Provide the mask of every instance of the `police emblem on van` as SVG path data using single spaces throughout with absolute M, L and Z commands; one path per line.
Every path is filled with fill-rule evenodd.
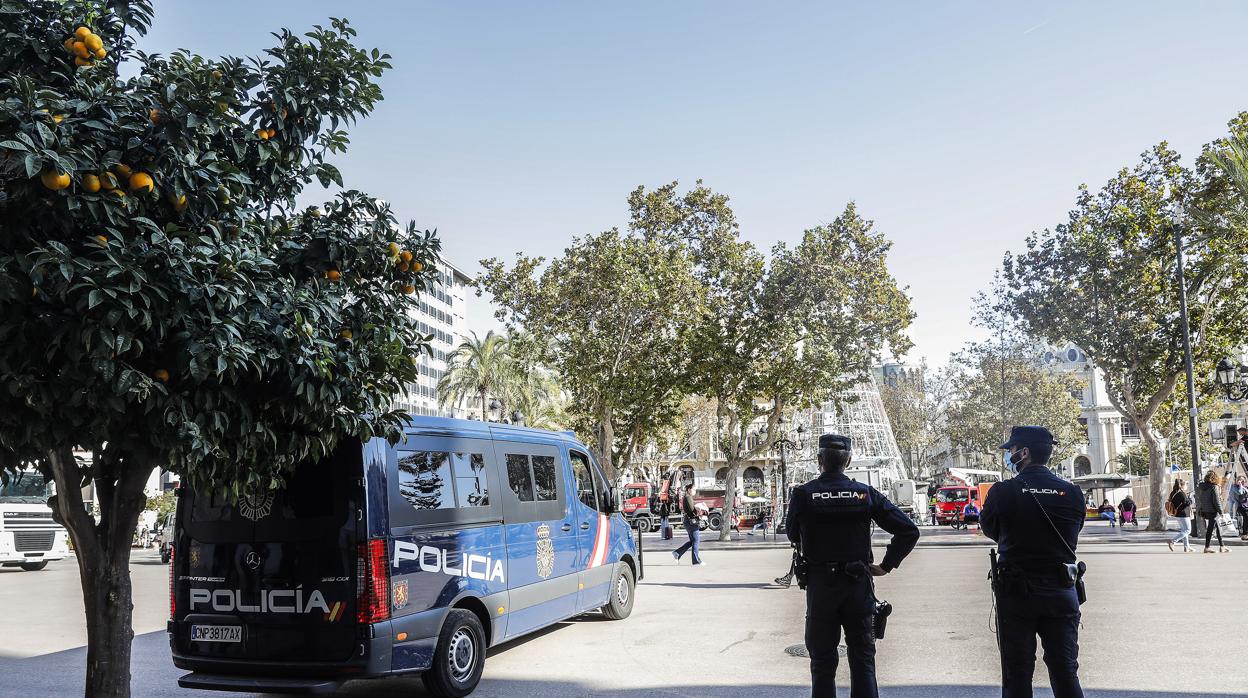
M 536 554 L 536 561 L 537 573 L 541 578 L 546 579 L 552 574 L 554 569 L 555 555 L 554 547 L 550 537 L 550 530 L 548 525 L 542 524 L 537 529 Z
M 238 508 L 241 515 L 249 520 L 256 521 L 263 517 L 268 516 L 272 508 L 274 496 L 272 491 L 267 491 L 262 494 L 248 494 L 239 501 Z

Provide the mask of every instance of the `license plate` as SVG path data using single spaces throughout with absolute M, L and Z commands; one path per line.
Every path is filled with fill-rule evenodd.
M 242 639 L 242 626 L 192 625 L 190 641 L 239 643 Z

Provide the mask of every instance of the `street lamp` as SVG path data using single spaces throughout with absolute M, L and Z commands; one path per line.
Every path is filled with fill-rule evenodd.
M 804 445 L 802 439 L 805 429 L 804 425 L 800 424 L 795 428 L 796 440 L 790 439 L 788 434 L 781 432 L 781 437 L 774 442 L 774 446 L 780 451 L 781 497 L 780 501 L 782 510 L 787 510 L 788 480 L 786 454 L 789 449 L 800 450 Z
M 1217 384 L 1223 388 L 1228 400 L 1236 402 L 1248 399 L 1248 366 L 1241 365 L 1237 367 L 1229 358 L 1223 358 L 1219 363 L 1215 371 L 1215 377 Z

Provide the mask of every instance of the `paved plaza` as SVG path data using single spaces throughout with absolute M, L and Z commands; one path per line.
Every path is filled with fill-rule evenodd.
M 788 567 L 789 551 L 778 542 L 746 537 L 729 544 L 708 543 L 703 568 L 675 563 L 656 536 L 646 536 L 646 566 L 633 616 L 618 623 L 588 615 L 492 650 L 477 697 L 646 696 L 808 696 L 807 662 L 784 651 L 802 643 L 803 593 L 779 588 L 769 582 Z M 1248 548 L 1237 544 L 1229 554 L 1169 553 L 1153 534 L 1089 529 L 1080 552 L 1089 565 L 1089 602 L 1084 608 L 1081 672 L 1089 696 L 1248 696 L 1248 662 L 1242 652 L 1242 593 L 1248 586 Z M 977 533 L 925 532 L 930 534 L 900 570 L 878 581 L 877 593 L 896 607 L 878 654 L 881 690 L 885 696 L 999 696 L 995 638 L 991 631 L 991 600 L 985 579 L 988 546 Z M 70 560 L 52 564 L 42 573 L 0 571 L 0 672 L 0 696 L 69 695 L 81 692 L 84 641 L 76 564 Z M 177 689 L 164 629 L 167 601 L 167 570 L 148 552 L 137 552 L 132 571 L 136 582 L 134 685 L 135 696 L 225 696 Z M 341 694 L 361 697 L 426 696 L 418 679 L 347 684 Z M 1037 695 L 1049 695 L 1041 664 Z

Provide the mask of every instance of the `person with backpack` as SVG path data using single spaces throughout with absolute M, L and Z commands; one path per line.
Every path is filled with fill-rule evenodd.
M 1171 492 L 1165 504 L 1166 514 L 1177 519 L 1179 527 L 1178 535 L 1173 540 L 1167 540 L 1167 544 L 1170 550 L 1174 552 L 1174 545 L 1181 542 L 1183 546 L 1183 552 L 1192 552 L 1190 544 L 1191 523 L 1190 512 L 1192 502 L 1184 490 L 1182 479 L 1176 478 Z
M 1205 523 L 1206 527 L 1204 553 L 1210 553 L 1218 552 L 1227 553 L 1231 550 L 1224 545 L 1218 521 L 1222 511 L 1218 496 L 1218 474 L 1211 469 L 1206 474 L 1202 482 L 1198 485 L 1196 495 L 1196 507 L 1197 511 Z M 1215 552 L 1211 547 L 1211 538 L 1216 533 L 1218 539 L 1219 549 Z

